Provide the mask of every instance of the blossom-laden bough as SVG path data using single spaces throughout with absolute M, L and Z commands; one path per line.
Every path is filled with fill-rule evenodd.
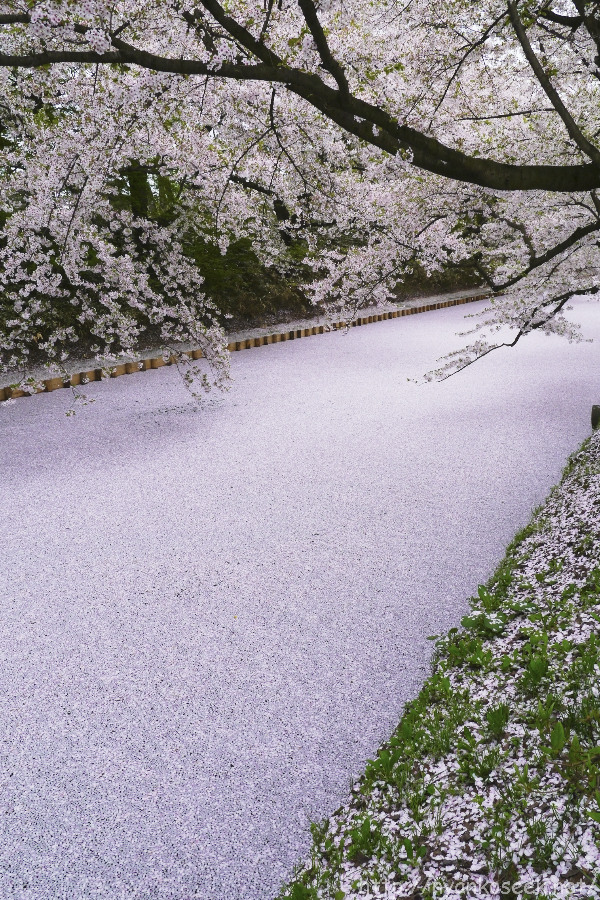
M 189 249 L 198 238 L 215 241 L 224 249 L 232 239 L 250 238 L 261 262 L 285 273 L 292 257 L 301 260 L 313 300 L 342 312 L 385 299 L 417 263 L 427 272 L 454 267 L 476 273 L 495 298 L 477 328 L 479 338 L 435 372 L 440 378 L 535 329 L 578 337 L 577 329 L 563 314 L 571 297 L 598 292 L 598 233 L 600 229 L 600 7 L 591 0 L 454 0 L 397 2 L 362 0 L 196 0 L 4 0 L 0 5 L 1 153 L 0 350 L 4 367 L 26 366 L 32 356 L 61 364 L 83 344 L 106 360 L 132 350 L 141 333 L 154 328 L 169 347 L 187 339 L 203 345 L 217 384 L 227 375 L 223 333 Z

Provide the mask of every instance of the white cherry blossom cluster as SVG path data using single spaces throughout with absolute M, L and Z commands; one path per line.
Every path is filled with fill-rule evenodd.
M 440 378 L 491 349 L 498 327 L 518 335 L 537 329 L 574 335 L 560 317 L 570 294 L 594 291 L 598 282 L 600 207 L 594 186 L 564 191 L 560 183 L 573 167 L 595 172 L 593 136 L 600 132 L 600 85 L 593 62 L 597 54 L 591 31 L 544 21 L 545 10 L 573 17 L 577 9 L 569 3 L 515 2 L 532 49 L 571 119 L 560 114 L 531 67 L 510 20 L 507 0 L 485 0 L 475 5 L 464 0 L 416 0 L 400 10 L 392 0 L 331 0 L 313 6 L 318 28 L 304 0 L 263 5 L 243 0 L 167 3 L 162 0 L 44 0 L 29 7 L 18 0 L 2 0 L 3 21 L 14 13 L 15 22 L 0 25 L 6 66 L 0 66 L 2 164 L 0 288 L 9 306 L 17 295 L 41 306 L 15 327 L 13 315 L 0 314 L 1 366 L 60 347 L 60 353 L 77 352 L 72 335 L 89 328 L 89 282 L 109 280 L 101 295 L 112 298 L 95 325 L 109 336 L 141 334 L 164 290 L 134 247 L 132 260 L 122 260 L 124 244 L 140 246 L 141 221 L 124 222 L 129 169 L 142 169 L 150 197 L 141 218 L 170 231 L 160 271 L 181 273 L 175 307 L 192 287 L 189 248 L 195 240 L 211 240 L 224 252 L 232 241 L 249 238 L 262 263 L 298 278 L 299 261 L 313 301 L 343 315 L 389 296 L 417 266 L 426 274 L 464 267 L 495 295 L 469 350 L 436 373 Z M 556 167 L 556 187 L 502 190 L 480 184 L 487 169 L 453 178 L 456 154 L 473 166 Z M 74 323 L 55 325 L 52 312 L 65 303 L 78 310 Z M 344 96 L 363 106 L 350 115 Z M 35 340 L 34 320 L 49 337 Z
M 93 51 L 100 55 L 108 51 L 111 46 L 111 40 L 107 32 L 97 28 L 92 28 L 87 31 L 86 36 L 88 42 Z

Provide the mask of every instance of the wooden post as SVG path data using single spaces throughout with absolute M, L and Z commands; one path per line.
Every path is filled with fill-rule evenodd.
M 64 379 L 61 377 L 55 377 L 53 378 L 47 379 L 43 382 L 46 392 L 51 392 L 63 388 L 64 384 Z

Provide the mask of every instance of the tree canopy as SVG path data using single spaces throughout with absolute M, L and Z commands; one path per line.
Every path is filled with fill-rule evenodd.
M 227 372 L 223 333 L 193 257 L 197 240 L 215 242 L 224 251 L 230 242 L 248 237 L 263 264 L 285 272 L 300 260 L 310 296 L 341 311 L 384 299 L 417 263 L 430 273 L 443 267 L 468 267 L 489 287 L 493 299 L 474 342 L 440 369 L 441 375 L 472 362 L 504 339 L 494 335 L 509 325 L 512 343 L 534 328 L 577 336 L 562 312 L 572 296 L 598 292 L 598 232 L 600 228 L 600 4 L 586 0 L 376 0 L 195 0 L 4 0 L 0 5 L 0 128 L 2 196 L 0 210 L 0 349 L 3 366 L 25 365 L 32 354 L 61 364 L 87 339 L 95 353 L 108 359 L 132 350 L 143 329 L 156 328 L 166 346 L 190 339 L 204 348 L 217 384 Z

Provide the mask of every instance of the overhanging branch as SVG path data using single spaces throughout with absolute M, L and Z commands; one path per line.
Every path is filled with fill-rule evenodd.
M 522 23 L 514 0 L 508 0 L 508 7 L 510 19 L 522 49 L 539 83 L 563 122 L 570 137 L 583 153 L 591 159 L 595 165 L 600 166 L 600 150 L 596 147 L 586 138 L 566 107 L 561 98 L 534 52 L 524 27 Z
M 443 177 L 501 191 L 521 191 L 582 192 L 600 188 L 600 164 L 557 165 L 529 165 L 507 164 L 492 159 L 470 156 L 412 128 L 401 124 L 383 109 L 330 86 L 318 75 L 285 65 L 281 59 L 227 14 L 216 0 L 201 0 L 202 5 L 222 28 L 245 50 L 258 59 L 258 63 L 224 62 L 215 67 L 199 60 L 166 57 L 136 48 L 112 34 L 112 49 L 100 55 L 89 49 L 72 49 L 21 54 L 0 54 L 0 67 L 31 68 L 61 64 L 128 64 L 151 70 L 183 76 L 199 75 L 216 79 L 263 82 L 271 85 L 280 84 L 304 100 L 345 131 L 391 155 L 403 152 L 410 154 L 412 163 L 417 167 Z M 589 145 L 600 161 L 600 152 Z M 578 134 L 579 141 L 587 139 Z

